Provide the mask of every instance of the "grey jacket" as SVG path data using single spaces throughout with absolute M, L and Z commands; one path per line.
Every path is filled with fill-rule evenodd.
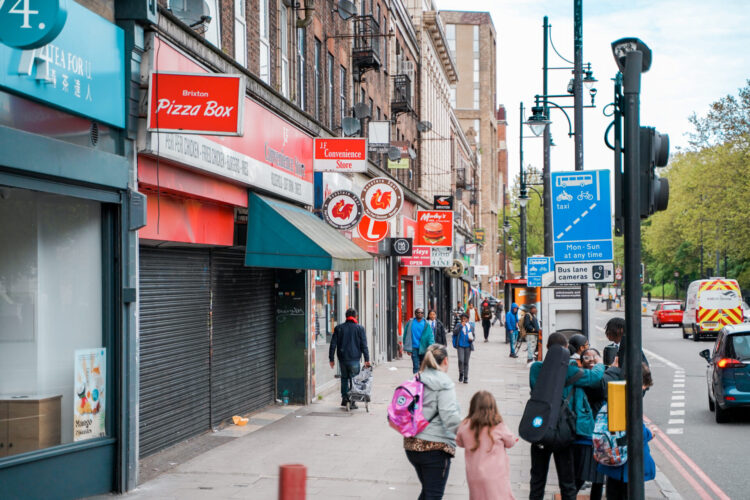
M 458 427 L 461 422 L 460 411 L 455 392 L 455 384 L 447 374 L 442 371 L 428 368 L 420 376 L 422 382 L 425 386 L 423 400 L 423 414 L 428 420 L 435 416 L 425 430 L 416 436 L 416 438 L 428 441 L 445 443 L 456 448 L 455 438 Z

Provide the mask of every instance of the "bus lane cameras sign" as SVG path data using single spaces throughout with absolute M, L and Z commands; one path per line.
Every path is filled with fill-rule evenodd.
M 552 195 L 552 209 L 554 257 L 555 263 L 568 262 L 597 262 L 613 260 L 612 225 L 610 183 L 610 172 L 606 170 L 586 170 L 582 171 L 556 172 L 551 173 Z

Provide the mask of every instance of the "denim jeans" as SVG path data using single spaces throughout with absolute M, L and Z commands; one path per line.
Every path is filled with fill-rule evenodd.
M 458 347 L 457 350 L 458 359 L 459 377 L 459 381 L 463 381 L 468 379 L 469 366 L 469 362 L 471 353 L 471 347 Z
M 350 379 L 359 374 L 360 370 L 360 366 L 359 361 L 353 362 L 346 362 L 340 361 L 341 381 L 341 390 L 342 400 L 348 400 L 349 387 Z
M 413 365 L 413 373 L 415 374 L 420 371 L 419 370 L 421 365 L 422 360 L 424 359 L 424 355 L 419 355 L 418 349 L 411 352 L 411 357 Z
M 519 331 L 517 330 L 512 330 L 510 333 L 510 351 L 511 355 L 515 355 L 516 353 L 515 348 L 518 337 Z
M 418 477 L 422 486 L 422 490 L 417 500 L 442 500 L 446 484 L 448 479 L 452 456 L 441 450 L 435 450 L 423 452 L 418 452 L 407 450 L 406 453 L 408 459 L 415 469 Z

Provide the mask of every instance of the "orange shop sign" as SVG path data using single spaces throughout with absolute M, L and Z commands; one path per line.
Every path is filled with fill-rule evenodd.
M 149 83 L 149 98 L 148 131 L 172 132 L 211 135 L 224 135 L 243 136 L 244 77 L 237 75 L 179 73 L 151 72 Z
M 367 140 L 364 138 L 316 138 L 314 146 L 313 171 L 318 172 L 367 172 Z
M 417 232 L 414 246 L 443 247 L 453 247 L 453 211 L 432 211 L 417 211 Z

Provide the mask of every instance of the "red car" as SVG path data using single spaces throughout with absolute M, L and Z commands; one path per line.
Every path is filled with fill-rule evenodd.
M 677 301 L 673 302 L 663 302 L 658 304 L 653 314 L 652 319 L 653 326 L 660 328 L 666 324 L 672 324 L 682 326 L 683 316 L 682 303 Z

